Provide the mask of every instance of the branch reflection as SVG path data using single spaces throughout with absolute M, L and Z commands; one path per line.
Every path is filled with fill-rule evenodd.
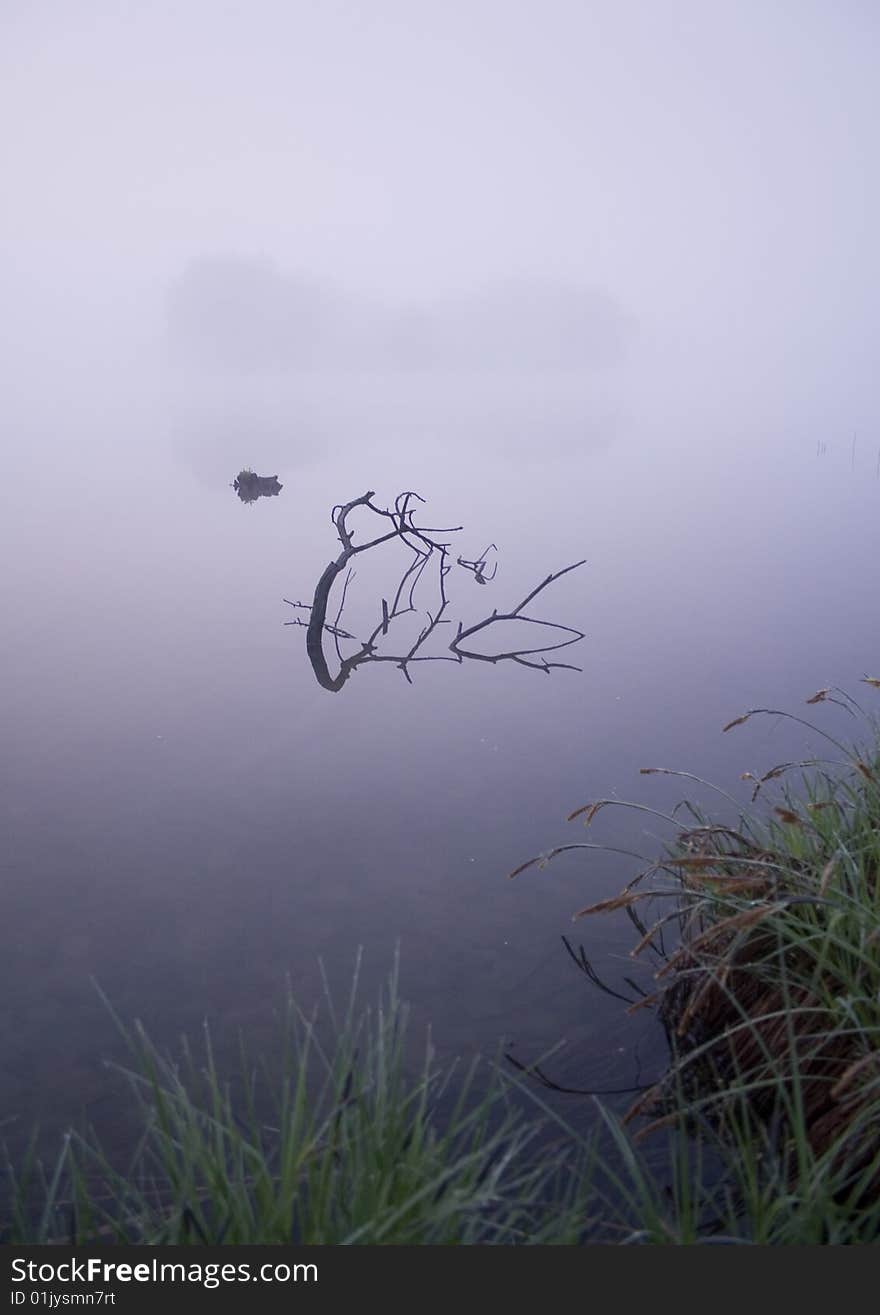
M 511 662 L 550 674 L 552 669 L 582 670 L 575 665 L 549 657 L 585 638 L 579 629 L 527 614 L 527 607 L 556 580 L 585 564 L 581 560 L 548 575 L 518 603 L 507 610 L 494 609 L 468 625 L 450 616 L 449 575 L 457 566 L 482 586 L 493 581 L 497 572 L 496 547 L 491 543 L 477 558 L 451 557 L 451 536 L 461 532 L 462 526 L 440 528 L 424 526 L 416 518 L 425 500 L 411 490 L 398 495 L 392 508 L 383 508 L 374 503 L 374 490 L 332 509 L 331 518 L 341 550 L 320 576 L 311 603 L 284 600 L 304 615 L 284 624 L 306 627 L 306 652 L 320 686 L 328 691 L 339 692 L 356 669 L 369 663 L 393 663 L 412 684 L 412 667 L 419 662 Z M 400 548 L 393 589 L 379 600 L 377 619 L 357 634 L 343 625 L 355 557 L 373 553 L 385 544 Z M 368 513 L 374 534 L 358 543 L 348 520 L 356 510 Z M 331 592 L 339 576 L 344 576 L 333 620 L 327 619 Z M 403 619 L 408 616 L 420 623 L 414 637 L 405 640 Z M 454 625 L 454 638 L 438 643 L 443 627 Z M 325 647 L 329 638 L 335 652 L 332 671 Z M 511 634 L 523 627 L 523 640 L 510 644 Z

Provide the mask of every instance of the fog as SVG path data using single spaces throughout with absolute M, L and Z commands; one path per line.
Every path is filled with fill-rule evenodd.
M 4 359 L 14 395 L 44 394 L 43 371 L 50 366 L 74 393 L 82 365 L 160 364 L 180 366 L 177 338 L 167 335 L 168 298 L 199 262 L 241 262 L 339 298 L 338 357 L 372 370 L 383 354 L 353 349 L 350 339 L 388 338 L 390 363 L 431 365 L 434 337 L 478 337 L 467 364 L 506 361 L 504 287 L 553 289 L 567 306 L 550 335 L 568 339 L 573 294 L 585 288 L 598 309 L 587 352 L 565 351 L 562 364 L 617 371 L 611 389 L 623 407 L 639 388 L 645 414 L 668 413 L 670 425 L 699 422 L 708 443 L 718 418 L 864 427 L 873 420 L 872 359 L 877 330 L 876 11 L 869 3 L 567 3 L 297 3 L 21 3 L 5 0 L 2 13 L 3 245 Z M 515 366 L 548 364 L 547 334 L 517 340 L 519 317 L 506 315 Z M 265 342 L 261 363 L 285 364 L 280 346 Z M 334 357 L 333 325 L 325 325 L 322 356 Z M 443 366 L 456 355 L 438 345 Z M 254 356 L 242 340 L 242 367 Z
M 89 981 L 96 977 L 123 1017 L 141 1016 L 162 1040 L 210 1015 L 267 1038 L 272 1000 L 287 974 L 308 999 L 322 954 L 332 981 L 346 983 L 358 944 L 379 977 L 402 940 L 405 992 L 442 1047 L 493 1050 L 502 1032 L 539 1054 L 567 1036 L 564 1070 L 575 1086 L 628 1086 L 652 1024 L 646 1012 L 625 1032 L 616 998 L 588 996 L 559 943 L 573 912 L 633 876 L 620 854 L 504 879 L 529 857 L 576 836 L 562 819 L 588 799 L 615 796 L 670 808 L 680 797 L 641 766 L 674 765 L 742 791 L 741 773 L 810 751 L 809 734 L 791 723 L 720 737 L 718 728 L 748 705 L 791 706 L 817 688 L 877 674 L 871 563 L 880 560 L 880 440 L 875 383 L 879 295 L 877 7 L 871 3 L 446 0 L 52 3 L 0 0 L 2 573 L 0 809 L 8 933 L 0 963 L 5 1071 L 0 1110 L 53 1127 L 107 1098 L 101 1061 L 118 1042 Z M 343 683 L 333 632 L 321 632 L 330 675 L 317 679 L 300 620 L 341 546 L 329 513 L 374 489 L 373 514 L 359 507 L 358 536 L 406 489 L 420 493 L 419 524 L 451 527 L 448 576 L 423 577 L 424 606 L 382 640 L 399 656 L 449 593 L 434 661 L 415 669 L 364 662 Z M 510 653 L 523 645 L 515 608 L 548 576 L 580 561 L 529 604 L 553 637 L 583 635 L 560 655 L 581 671 L 449 657 L 455 634 L 497 610 Z M 365 553 L 339 615 L 341 574 L 326 615 L 360 640 L 378 627 L 406 566 Z M 621 970 L 633 929 L 609 919 L 577 924 L 591 960 Z M 609 808 L 596 825 L 619 850 L 657 853 L 658 835 Z

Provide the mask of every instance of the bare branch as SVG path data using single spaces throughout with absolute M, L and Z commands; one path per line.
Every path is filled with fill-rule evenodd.
M 493 613 L 466 627 L 459 620 L 455 636 L 442 654 L 423 651 L 441 627 L 452 623 L 446 614 L 450 604 L 446 583 L 451 567 L 448 541 L 434 536 L 456 534 L 462 527 L 435 528 L 418 525 L 415 517 L 425 499 L 410 489 L 396 496 L 392 510 L 375 505 L 373 490 L 333 508 L 330 514 L 342 552 L 321 572 L 311 605 L 284 599 L 290 606 L 310 612 L 308 622 L 299 618 L 284 624 L 305 626 L 307 654 L 321 687 L 338 693 L 355 669 L 368 662 L 393 662 L 411 685 L 410 663 L 430 661 L 450 661 L 461 665 L 466 659 L 492 663 L 508 661 L 549 674 L 552 669 L 581 670 L 572 664 L 548 660 L 546 655 L 581 641 L 585 633 L 573 627 L 523 614 L 527 605 L 550 584 L 585 562 L 581 561 L 549 575 L 511 611 Z M 411 557 L 402 570 L 392 596 L 380 598 L 379 619 L 365 639 L 359 639 L 341 627 L 341 620 L 354 574 L 349 564 L 353 557 L 396 540 L 408 549 Z M 547 627 L 566 636 L 554 642 L 489 654 L 465 647 L 465 642 L 497 623 L 507 621 Z M 416 638 L 404 651 L 393 653 L 377 650 L 378 641 L 387 639 L 397 620 L 421 612 L 425 620 Z M 390 530 L 357 544 L 348 518 L 359 507 L 392 526 Z M 497 560 L 487 573 L 488 553 L 498 550 L 493 542 L 473 562 L 460 556 L 455 560 L 483 586 L 496 576 Z M 326 620 L 332 586 L 343 571 L 347 571 L 334 622 Z M 331 674 L 323 647 L 324 632 L 333 637 L 338 667 L 336 675 Z M 420 603 L 416 600 L 427 584 L 434 592 L 434 604 Z M 359 645 L 354 651 L 344 656 L 341 640 Z

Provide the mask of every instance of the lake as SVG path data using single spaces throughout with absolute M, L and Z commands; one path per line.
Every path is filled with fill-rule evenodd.
M 549 1067 L 560 1084 L 599 1090 L 632 1087 L 655 1073 L 665 1051 L 656 1023 L 588 985 L 563 948 L 566 934 L 616 989 L 632 974 L 647 988 L 651 969 L 628 961 L 634 931 L 622 914 L 571 922 L 574 910 L 615 892 L 639 865 L 621 854 L 584 850 L 507 880 L 508 872 L 554 844 L 592 840 L 655 857 L 667 830 L 649 814 L 607 808 L 587 834 L 565 815 L 590 800 L 614 796 L 665 809 L 688 792 L 685 781 L 638 775 L 643 766 L 683 768 L 748 799 L 739 775 L 822 747 L 807 729 L 769 717 L 722 736 L 721 725 L 752 705 L 786 708 L 839 731 L 848 721 L 837 708 L 804 709 L 803 699 L 827 683 L 875 697 L 859 680 L 880 667 L 873 571 L 880 554 L 878 440 L 783 418 L 750 427 L 706 415 L 675 425 L 647 394 L 623 408 L 565 375 L 530 378 L 314 377 L 295 386 L 276 379 L 141 387 L 135 378 L 84 389 L 15 406 L 4 465 L 2 694 L 3 1064 L 0 1115 L 54 1132 L 83 1113 L 112 1134 L 116 1115 L 103 1061 L 123 1053 L 95 980 L 125 1021 L 137 1016 L 163 1045 L 209 1020 L 223 1048 L 243 1029 L 256 1050 L 272 1045 L 273 1013 L 288 980 L 306 1007 L 320 995 L 319 958 L 334 989 L 345 990 L 358 947 L 364 947 L 364 995 L 371 998 L 400 944 L 402 989 L 418 1033 L 429 1023 L 441 1055 L 493 1052 L 502 1037 L 524 1061 L 565 1040 Z M 336 694 L 319 687 L 289 602 L 310 600 L 324 566 L 339 553 L 330 508 L 373 490 L 381 507 L 409 488 L 426 498 L 423 525 L 463 525 L 451 551 L 472 562 L 495 543 L 498 571 L 484 586 L 457 565 L 448 575 L 449 616 L 466 624 L 514 607 L 550 573 L 587 559 L 536 597 L 529 614 L 586 632 L 559 657 L 583 668 L 546 673 L 511 662 L 427 662 L 411 666 L 412 685 L 393 664 L 363 664 Z M 399 568 L 375 554 L 359 565 L 342 621 L 373 628 Z M 230 484 L 243 467 L 280 478 L 280 494 L 243 504 Z M 689 793 L 716 808 L 712 792 L 695 784 Z

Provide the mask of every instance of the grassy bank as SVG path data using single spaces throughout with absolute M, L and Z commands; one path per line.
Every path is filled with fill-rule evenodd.
M 669 1039 L 671 1062 L 664 1077 L 640 1096 L 622 1122 L 638 1145 L 665 1128 L 720 1157 L 720 1167 L 693 1184 L 693 1193 L 730 1233 L 768 1242 L 855 1242 L 876 1240 L 880 1226 L 880 728 L 859 703 L 842 690 L 820 689 L 807 703 L 832 703 L 848 711 L 863 729 L 862 742 L 853 747 L 801 717 L 774 709 L 752 709 L 722 728 L 728 733 L 759 716 L 786 717 L 805 727 L 828 749 L 822 758 L 776 764 L 760 776 L 744 773 L 752 788 L 751 806 L 723 825 L 706 817 L 686 799 L 662 818 L 676 829 L 664 853 L 615 896 L 580 910 L 577 917 L 627 910 L 637 934 L 632 956 L 656 959 L 655 989 L 633 1007 L 655 1009 Z M 570 814 L 588 827 L 611 801 L 598 799 Z M 724 1209 L 708 1201 L 721 1190 L 728 1198 Z M 575 846 L 563 846 L 538 861 L 545 862 Z
M 669 1070 L 620 1121 L 597 1105 L 596 1136 L 582 1138 L 544 1101 L 540 1087 L 502 1064 L 439 1067 L 426 1041 L 420 1066 L 413 1064 L 395 970 L 378 1004 L 363 1010 L 355 989 L 340 1015 L 328 998 L 318 1021 L 289 1001 L 271 1074 L 242 1055 L 241 1071 L 228 1081 L 216 1071 L 207 1032 L 198 1052 L 161 1055 L 139 1027 L 126 1032 L 132 1060 L 125 1074 L 144 1129 L 130 1166 L 114 1166 L 88 1130 L 69 1135 L 54 1164 L 8 1165 L 6 1242 L 490 1244 L 762 1242 L 776 1244 L 876 1242 L 880 1232 L 880 740 L 871 722 L 865 746 L 854 749 L 827 735 L 831 760 L 779 765 L 755 779 L 752 806 L 723 826 L 681 806 L 664 817 L 675 830 L 664 854 L 615 898 L 579 911 L 585 916 L 626 909 L 637 931 L 633 954 L 657 959 L 656 990 L 635 1007 L 655 1009 L 671 1041 Z M 600 799 L 571 814 L 591 825 L 606 803 Z M 863 715 L 848 696 L 821 690 L 814 703 L 836 699 Z
M 207 1029 L 197 1052 L 186 1045 L 175 1059 L 160 1053 L 140 1027 L 124 1030 L 132 1065 L 122 1071 L 140 1114 L 142 1136 L 130 1165 L 121 1171 L 101 1149 L 93 1132 L 71 1133 L 51 1167 L 31 1158 L 17 1170 L 8 1164 L 11 1212 L 4 1242 L 123 1242 L 137 1244 L 504 1244 L 579 1241 L 584 1231 L 589 1148 L 544 1140 L 538 1154 L 539 1121 L 525 1117 L 513 1085 L 491 1064 L 437 1066 L 429 1037 L 423 1043 L 420 1063 L 409 1043 L 406 1005 L 399 999 L 396 966 L 377 1003 L 365 1008 L 358 1004 L 357 973 L 347 1005 L 338 1013 L 328 991 L 321 1009 L 308 1017 L 289 999 L 280 1022 L 278 1049 L 270 1070 L 243 1053 L 239 1070 L 229 1078 L 218 1073 Z

